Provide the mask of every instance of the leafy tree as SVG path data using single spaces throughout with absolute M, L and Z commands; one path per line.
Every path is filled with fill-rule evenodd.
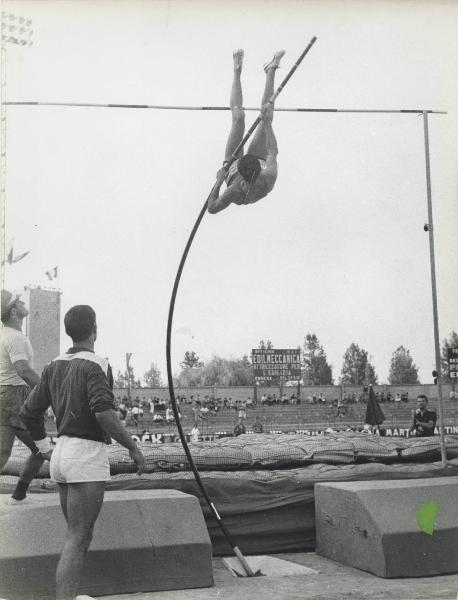
M 130 397 L 130 389 L 141 388 L 141 383 L 139 379 L 135 379 L 134 371 L 133 367 L 130 362 L 133 353 L 126 353 L 126 367 L 124 373 L 118 370 L 117 375 L 114 381 L 114 386 L 116 387 L 127 388 L 128 392 L 128 396 Z
M 353 342 L 345 352 L 343 358 L 344 360 L 341 372 L 340 382 L 346 384 L 362 385 L 366 384 L 376 384 L 378 379 L 373 366 L 369 361 L 368 352 Z
M 458 334 L 456 331 L 452 331 L 448 339 L 444 339 L 442 344 L 441 353 L 441 370 L 442 380 L 446 382 L 452 382 L 453 384 L 457 383 L 455 378 L 450 378 L 448 359 L 448 348 L 458 348 Z
M 266 349 L 273 349 L 273 345 L 271 341 L 270 340 L 264 341 L 265 340 L 260 340 L 258 348 L 261 349 L 265 350 Z
M 303 354 L 304 358 L 303 363 L 304 367 L 303 372 L 303 376 L 304 382 L 314 385 L 333 385 L 332 367 L 328 364 L 326 355 L 315 334 L 308 333 L 304 339 Z
M 200 361 L 200 359 L 196 354 L 194 351 L 186 351 L 184 357 L 184 358 L 181 364 L 182 369 L 189 368 L 200 368 L 204 366 L 204 363 Z
M 114 379 L 114 387 L 117 388 L 127 388 L 128 386 L 127 376 L 118 369 L 116 376 Z
M 206 386 L 253 385 L 253 377 L 251 363 L 246 355 L 241 359 L 229 360 L 215 356 L 207 363 L 199 368 L 193 368 L 185 367 L 175 379 L 177 385 L 184 387 Z
M 244 386 L 253 385 L 254 381 L 253 374 L 252 364 L 248 356 L 244 355 L 241 359 L 231 361 L 233 370 L 233 379 L 234 383 L 231 385 L 235 385 Z
M 155 363 L 151 363 L 149 370 L 145 372 L 143 376 L 143 380 L 147 387 L 160 387 L 162 384 L 162 380 L 160 371 Z
M 399 384 L 415 384 L 419 383 L 418 374 L 418 369 L 415 365 L 409 351 L 401 345 L 393 352 L 390 365 L 390 370 L 388 378 L 388 382 L 392 385 Z

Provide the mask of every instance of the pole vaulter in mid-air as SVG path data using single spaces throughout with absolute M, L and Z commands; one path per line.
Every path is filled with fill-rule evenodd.
M 218 173 L 217 179 L 195 222 L 182 255 L 175 279 L 170 301 L 167 326 L 166 351 L 167 375 L 171 403 L 178 431 L 183 448 L 198 485 L 219 527 L 239 560 L 246 575 L 250 577 L 260 575 L 260 571 L 253 571 L 240 550 L 233 540 L 209 495 L 203 483 L 190 451 L 181 422 L 176 400 L 173 379 L 171 353 L 171 342 L 175 302 L 184 265 L 195 236 L 207 209 L 211 212 L 219 212 L 235 201 L 235 195 L 218 204 L 219 191 L 224 180 L 228 179 L 228 188 L 222 195 L 229 191 L 233 182 L 238 181 L 238 204 L 244 204 L 243 199 L 253 202 L 265 196 L 272 188 L 276 178 L 276 160 L 269 161 L 271 165 L 275 164 L 275 176 L 265 188 L 265 193 L 256 197 L 253 185 L 256 178 L 252 175 L 258 172 L 258 178 L 262 167 L 258 159 L 266 160 L 266 169 L 270 150 L 274 160 L 276 156 L 276 145 L 271 126 L 274 102 L 317 39 L 314 36 L 278 88 L 272 95 L 264 104 L 260 114 L 244 136 L 244 120 L 240 121 L 237 134 L 232 141 L 230 136 L 226 150 L 226 155 L 223 167 Z M 261 122 L 264 130 L 265 140 L 262 147 L 264 151 L 260 156 L 254 155 L 259 164 L 245 178 L 243 163 L 240 171 L 238 166 L 244 145 Z M 284 53 L 282 51 L 275 54 L 273 60 L 265 66 L 266 76 L 265 96 L 273 89 L 275 72 Z M 234 54 L 234 79 L 240 81 L 243 54 L 237 50 Z M 242 110 L 232 112 L 234 125 L 234 112 L 243 115 L 241 92 L 240 86 L 239 95 L 235 94 L 234 103 Z M 237 162 L 237 172 L 231 170 L 231 166 Z M 245 183 L 238 178 L 240 174 Z M 238 145 L 237 142 L 243 136 Z
M 275 72 L 279 67 L 281 59 L 285 53 L 284 49 L 275 52 L 273 59 L 264 66 L 266 81 L 261 103 L 261 122 L 244 156 L 242 147 L 240 156 L 227 171 L 225 167 L 243 138 L 245 130 L 245 113 L 243 107 L 243 98 L 241 82 L 241 74 L 243 63 L 244 51 L 240 49 L 233 52 L 234 72 L 230 98 L 230 106 L 232 117 L 232 124 L 225 151 L 225 161 L 223 167 L 218 171 L 216 183 L 208 200 L 208 212 L 215 213 L 221 211 L 232 203 L 240 205 L 254 203 L 266 196 L 274 187 L 277 176 L 277 165 L 276 158 L 278 151 L 276 139 L 272 128 L 273 108 L 273 103 Z M 220 195 L 220 187 L 225 180 L 228 188 Z

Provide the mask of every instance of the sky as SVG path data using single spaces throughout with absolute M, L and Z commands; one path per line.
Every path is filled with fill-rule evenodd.
M 430 382 L 435 362 L 429 239 L 422 226 L 428 221 L 423 120 L 422 115 L 277 112 L 273 124 L 279 147 L 277 184 L 269 196 L 250 206 L 231 206 L 220 214 L 204 216 L 186 263 L 176 301 L 172 341 L 172 369 L 176 372 L 186 350 L 193 350 L 204 360 L 241 357 L 267 338 L 278 348 L 296 348 L 308 333 L 316 333 L 338 380 L 344 352 L 352 342 L 367 350 L 381 382 L 387 382 L 391 355 L 401 345 L 410 350 L 422 383 Z M 456 70 L 458 55 L 458 3 L 454 1 L 197 1 L 3 1 L 3 9 L 33 19 L 33 46 L 7 45 L 6 74 L 8 101 L 229 106 L 233 49 L 246 49 L 242 79 L 245 106 L 259 107 L 265 78 L 262 66 L 278 48 L 287 50 L 277 77 L 278 85 L 314 35 L 319 38 L 281 93 L 276 107 L 384 109 L 429 109 L 448 112 L 428 116 L 440 339 L 458 329 L 457 171 L 458 89 Z M 166 382 L 165 348 L 167 316 L 174 279 L 188 236 L 221 168 L 230 122 L 230 112 L 151 110 L 104 108 L 7 106 L 6 239 L 13 240 L 15 253 L 30 251 L 28 256 L 6 270 L 6 288 L 16 289 L 26 285 L 57 286 L 62 292 L 62 313 L 75 304 L 90 304 L 96 309 L 99 329 L 96 351 L 109 358 L 115 370 L 124 368 L 125 353 L 130 351 L 137 378 L 155 362 Z M 57 265 L 59 277 L 51 283 L 44 273 Z M 247 112 L 247 128 L 257 113 Z M 62 350 L 71 345 L 63 333 Z

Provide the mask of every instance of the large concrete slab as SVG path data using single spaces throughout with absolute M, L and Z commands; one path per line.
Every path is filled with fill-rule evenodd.
M 422 480 L 374 481 L 316 484 L 315 489 L 315 510 L 317 541 L 317 553 L 334 560 L 375 574 L 380 577 L 417 577 L 458 572 L 458 477 L 447 477 Z M 419 522 L 419 512 L 432 502 L 438 506 L 438 513 L 430 533 L 426 532 Z
M 112 594 L 206 587 L 213 585 L 211 543 L 198 500 L 193 496 L 174 490 L 144 490 L 107 493 L 94 532 L 94 536 L 86 561 L 79 593 L 98 596 Z M 0 507 L 0 529 L 2 538 L 0 546 L 0 597 L 10 600 L 36 600 L 55 598 L 55 569 L 63 544 L 66 527 L 57 495 L 34 496 L 34 504 L 10 507 L 4 501 Z

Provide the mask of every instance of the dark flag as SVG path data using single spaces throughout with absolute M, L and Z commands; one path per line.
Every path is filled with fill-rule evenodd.
M 366 412 L 365 423 L 374 426 L 379 425 L 383 423 L 385 419 L 383 412 L 376 398 L 375 394 L 371 385 L 369 387 L 369 394 Z
M 45 272 L 45 273 L 49 280 L 52 280 L 58 277 L 58 268 L 57 266 Z

